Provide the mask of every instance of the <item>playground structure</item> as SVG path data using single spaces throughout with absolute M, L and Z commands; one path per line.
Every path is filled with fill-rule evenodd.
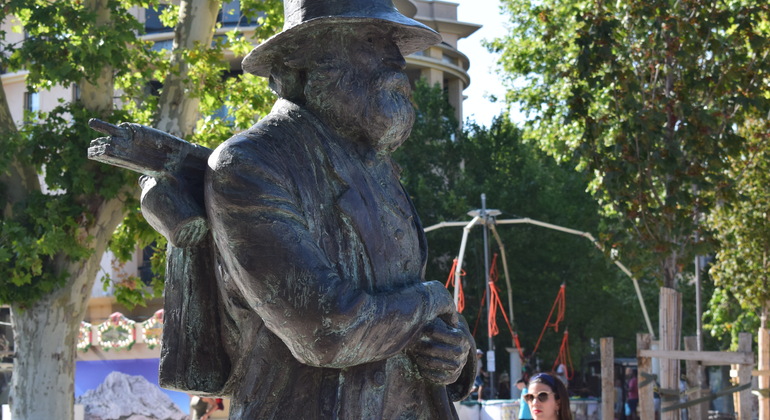
M 637 351 L 639 391 L 639 413 L 641 419 L 654 419 L 653 387 L 658 381 L 662 403 L 660 420 L 680 420 L 680 409 L 688 409 L 691 419 L 708 418 L 708 402 L 720 396 L 734 394 L 735 418 L 739 420 L 749 420 L 753 418 L 752 394 L 752 376 L 759 376 L 759 390 L 753 391 L 759 398 L 759 419 L 770 419 L 770 335 L 765 326 L 766 317 L 762 315 L 762 325 L 759 330 L 759 353 L 758 369 L 752 369 L 755 363 L 751 345 L 751 334 L 742 332 L 738 352 L 702 351 L 699 336 L 681 338 L 681 294 L 672 289 L 662 287 L 660 293 L 658 340 L 652 326 L 637 279 L 617 258 L 612 258 L 613 263 L 632 280 L 648 330 L 647 334 L 637 334 Z M 514 318 L 512 291 L 504 247 L 495 225 L 514 224 L 529 224 L 584 237 L 589 240 L 603 253 L 605 248 L 589 233 L 526 218 L 497 220 L 500 210 L 486 209 L 486 196 L 482 194 L 482 208 L 468 213 L 472 218 L 470 222 L 442 222 L 425 228 L 425 232 L 447 227 L 464 227 L 459 254 L 454 263 L 446 286 L 454 285 L 455 303 L 459 311 L 462 304 L 462 264 L 469 233 L 474 226 L 481 225 L 484 229 L 484 248 L 488 325 L 489 349 L 493 349 L 492 340 L 493 302 L 500 299 L 491 276 L 495 268 L 490 270 L 488 232 L 492 232 L 499 248 L 508 292 L 508 316 L 502 311 L 509 328 Z M 602 418 L 614 418 L 614 377 L 612 343 L 612 338 L 602 338 L 601 349 L 602 353 Z M 712 394 L 704 387 L 704 366 L 731 365 L 735 386 Z M 686 361 L 687 383 L 694 384 L 683 392 L 679 390 L 680 372 L 680 361 Z M 493 351 L 487 360 L 491 365 L 489 382 L 493 384 L 494 360 Z M 652 373 L 652 358 L 659 360 L 659 376 Z M 515 333 L 511 330 L 514 341 L 513 346 L 521 350 Z M 685 350 L 680 350 L 680 341 L 685 342 Z
M 464 301 L 462 293 L 462 266 L 469 234 L 473 227 L 479 225 L 483 227 L 486 282 L 485 296 L 487 305 L 489 350 L 487 354 L 488 370 L 491 376 L 490 381 L 494 390 L 494 358 L 492 338 L 496 333 L 495 313 L 497 308 L 502 308 L 498 290 L 492 277 L 496 271 L 495 264 L 490 265 L 488 232 L 492 233 L 499 249 L 507 288 L 508 314 L 502 311 L 504 317 L 514 341 L 511 346 L 518 350 L 520 359 L 524 359 L 517 337 L 511 326 L 514 319 L 512 290 L 504 245 L 495 225 L 528 224 L 583 237 L 589 240 L 595 247 L 604 252 L 603 246 L 589 233 L 527 218 L 497 220 L 496 217 L 502 213 L 498 210 L 486 208 L 486 195 L 481 195 L 482 208 L 468 213 L 472 218 L 470 222 L 443 222 L 424 228 L 426 233 L 442 228 L 451 227 L 463 227 L 463 233 L 458 255 L 453 264 L 447 284 L 447 288 L 454 285 L 454 300 L 458 311 L 462 312 L 464 305 Z M 641 292 L 638 281 L 627 268 L 617 258 L 613 258 L 613 263 L 632 280 L 636 293 L 649 333 L 654 336 L 652 325 Z M 559 357 L 554 367 L 561 361 L 570 356 L 562 354 L 566 348 L 567 331 L 565 331 Z M 543 336 L 557 303 L 553 307 L 538 341 L 538 346 Z M 515 361 L 511 355 L 511 372 L 514 372 Z M 564 290 L 563 284 L 558 294 L 563 296 Z M 558 321 L 556 326 L 558 330 Z

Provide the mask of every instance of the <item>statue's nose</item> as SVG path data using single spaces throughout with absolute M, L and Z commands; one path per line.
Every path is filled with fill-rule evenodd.
M 382 60 L 384 64 L 394 68 L 398 70 L 405 70 L 406 66 L 406 62 L 398 47 L 394 42 L 386 47 L 383 56 Z
M 389 54 L 383 57 L 383 63 L 396 69 L 401 70 L 405 70 L 406 66 L 406 62 L 403 56 L 398 52 L 395 54 Z

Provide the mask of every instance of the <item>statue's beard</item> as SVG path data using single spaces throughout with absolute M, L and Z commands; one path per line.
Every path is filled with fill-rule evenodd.
M 410 90 L 408 78 L 403 72 L 385 69 L 372 76 L 363 76 L 355 69 L 340 70 L 335 68 L 315 71 L 310 74 L 304 91 L 308 106 L 339 134 L 352 139 L 366 142 L 379 152 L 392 152 L 402 144 L 408 137 L 415 119 L 414 110 L 410 101 Z

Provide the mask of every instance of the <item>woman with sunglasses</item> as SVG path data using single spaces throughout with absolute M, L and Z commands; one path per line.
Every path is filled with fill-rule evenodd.
M 528 392 L 524 395 L 524 399 L 528 404 L 534 420 L 572 420 L 572 416 L 570 408 L 569 396 L 565 385 L 554 375 L 547 373 L 539 373 L 530 378 Z

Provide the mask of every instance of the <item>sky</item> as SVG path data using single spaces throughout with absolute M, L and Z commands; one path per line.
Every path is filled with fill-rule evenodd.
M 489 126 L 493 118 L 501 113 L 506 108 L 502 102 L 493 103 L 487 98 L 490 94 L 502 98 L 505 92 L 501 79 L 495 72 L 495 67 L 497 55 L 488 52 L 482 45 L 482 40 L 489 40 L 506 35 L 505 18 L 500 11 L 500 4 L 498 0 L 449 0 L 458 4 L 458 21 L 479 24 L 484 26 L 467 38 L 461 39 L 458 43 L 458 49 L 468 57 L 470 61 L 469 73 L 471 80 L 469 87 L 464 91 L 466 98 L 463 107 L 465 119 L 475 120 L 480 125 Z

